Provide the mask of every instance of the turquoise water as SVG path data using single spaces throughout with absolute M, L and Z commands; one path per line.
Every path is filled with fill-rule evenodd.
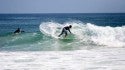
M 58 51 L 67 50 L 78 50 L 86 48 L 103 47 L 124 47 L 125 45 L 125 21 L 125 15 L 124 13 L 120 14 L 118 13 L 110 14 L 96 14 L 81 14 L 83 13 L 75 14 L 70 14 L 66 13 L 68 14 L 1 14 L 0 17 L 0 50 L 3 51 L 47 51 L 60 50 Z M 67 25 L 71 25 L 70 24 L 74 27 L 71 29 L 72 35 L 70 33 L 69 36 L 65 39 L 60 39 L 56 38 L 60 33 L 62 28 Z M 13 32 L 19 27 L 26 32 L 18 34 L 13 34 Z

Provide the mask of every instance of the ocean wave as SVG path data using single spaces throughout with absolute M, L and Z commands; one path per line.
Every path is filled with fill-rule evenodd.
M 24 33 L 15 35 L 11 34 L 10 35 L 2 36 L 0 38 L 0 50 L 4 50 L 23 51 L 33 51 L 54 50 L 78 50 L 86 48 L 103 47 L 124 47 L 125 45 L 125 26 L 119 27 L 102 26 L 98 26 L 90 23 L 85 24 L 81 22 L 67 22 L 63 24 L 62 24 L 55 22 L 42 22 L 39 27 L 40 31 L 41 32 L 29 33 Z M 63 39 L 64 38 L 58 38 L 58 36 L 60 33 L 63 27 L 68 25 L 72 25 L 72 26 L 71 30 L 72 34 L 68 34 L 67 38 Z
M 49 35 L 53 37 L 55 37 L 61 32 L 61 28 L 68 25 L 72 25 L 73 26 L 71 30 L 74 35 L 75 35 L 75 39 L 79 40 L 80 43 L 84 43 L 91 44 L 93 43 L 97 45 L 101 45 L 113 47 L 121 47 L 125 46 L 125 26 L 119 27 L 102 26 L 98 26 L 90 23 L 85 24 L 81 22 L 67 22 L 63 24 L 61 24 L 53 22 L 44 22 L 46 23 L 41 23 L 40 27 L 40 31 L 45 34 Z

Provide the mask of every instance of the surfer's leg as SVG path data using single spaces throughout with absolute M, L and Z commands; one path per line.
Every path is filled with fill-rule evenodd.
M 67 36 L 67 32 L 65 32 L 65 38 Z
M 66 38 L 67 34 L 67 30 L 64 30 L 65 36 Z
M 58 35 L 59 37 L 63 34 L 64 30 L 63 29 L 60 35 Z

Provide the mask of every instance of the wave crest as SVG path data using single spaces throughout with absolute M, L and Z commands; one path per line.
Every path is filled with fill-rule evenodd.
M 41 23 L 39 29 L 40 27 L 40 31 L 45 34 L 48 35 L 52 36 L 52 37 L 56 36 L 61 32 L 61 28 L 67 25 L 71 25 L 73 26 L 71 30 L 71 32 L 75 35 L 75 39 L 77 39 L 77 42 L 86 44 L 90 44 L 90 45 L 94 43 L 94 44 L 99 45 L 107 46 L 112 47 L 121 47 L 125 46 L 125 26 L 119 27 L 102 26 L 98 26 L 90 23 L 85 24 L 81 22 L 68 22 L 64 24 L 61 24 L 53 22 L 43 22 L 45 23 Z

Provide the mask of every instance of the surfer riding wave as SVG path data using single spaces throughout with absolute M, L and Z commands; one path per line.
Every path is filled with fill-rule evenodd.
M 64 27 L 62 30 L 61 34 L 57 36 L 59 37 L 63 34 L 65 34 L 65 38 L 67 35 L 67 31 L 69 31 L 71 33 L 70 29 L 72 28 L 72 25 L 71 25 Z

